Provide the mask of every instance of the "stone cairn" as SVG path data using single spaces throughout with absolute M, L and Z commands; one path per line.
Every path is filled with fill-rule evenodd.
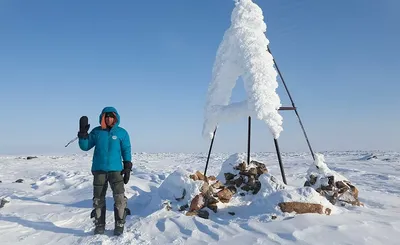
M 364 205 L 358 199 L 358 190 L 350 181 L 346 180 L 341 180 L 335 181 L 334 174 L 326 177 L 321 177 L 314 174 L 310 174 L 303 186 L 308 186 L 312 187 L 334 205 L 339 203 L 344 207 L 347 203 L 353 205 L 360 206 Z M 320 183 L 327 183 L 327 185 L 322 184 L 318 186 L 316 181 L 320 178 Z
M 200 189 L 200 193 L 194 197 L 189 205 L 185 205 L 180 208 L 180 211 L 188 210 L 186 214 L 188 216 L 196 215 L 203 218 L 209 218 L 209 211 L 202 209 L 206 207 L 216 213 L 218 209 L 217 207 L 217 203 L 227 203 L 231 200 L 232 196 L 242 190 L 245 192 L 240 192 L 240 195 L 245 196 L 246 192 L 254 195 L 258 193 L 261 187 L 260 181 L 258 180 L 261 175 L 268 172 L 265 164 L 255 161 L 251 161 L 249 166 L 245 161 L 232 168 L 239 174 L 234 174 L 229 172 L 225 173 L 224 172 L 225 182 L 223 183 L 214 176 L 205 176 L 198 171 L 196 173 L 189 176 L 193 181 L 203 181 L 204 183 Z M 184 195 L 183 197 L 178 200 L 184 199 Z M 229 214 L 234 215 L 234 212 Z
M 202 181 L 204 182 L 200 189 L 200 193 L 195 196 L 190 203 L 180 207 L 180 211 L 184 211 L 187 210 L 186 215 L 191 216 L 197 215 L 198 216 L 207 219 L 209 218 L 209 212 L 203 208 L 207 208 L 206 207 L 216 213 L 218 210 L 217 205 L 219 202 L 227 204 L 236 193 L 242 196 L 249 194 L 255 195 L 261 190 L 261 183 L 258 178 L 263 174 L 269 173 L 265 165 L 265 164 L 255 161 L 251 161 L 250 164 L 242 162 L 232 168 L 237 175 L 229 172 L 224 173 L 225 183 L 221 183 L 215 176 L 205 176 L 198 171 L 196 173 L 189 176 L 193 181 Z M 320 204 L 297 202 L 282 202 L 276 205 L 284 212 L 295 212 L 299 214 L 308 213 L 317 213 L 330 215 L 331 211 L 329 208 L 325 208 Z M 177 199 L 178 201 L 183 199 L 186 193 L 184 190 L 183 197 Z M 271 182 L 275 179 L 272 175 L 271 177 Z M 236 214 L 232 212 L 228 212 L 232 215 Z M 276 218 L 275 214 L 272 219 Z

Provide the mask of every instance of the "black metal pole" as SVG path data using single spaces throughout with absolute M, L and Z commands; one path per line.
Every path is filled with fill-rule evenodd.
M 287 183 L 284 170 L 281 157 L 280 151 L 277 139 L 274 138 L 274 142 L 277 154 L 280 167 L 282 178 L 284 183 L 287 184 Z
M 247 155 L 247 164 L 250 164 L 250 153 L 251 137 L 251 118 L 249 115 L 248 120 L 248 143 L 247 152 L 248 150 Z
M 213 135 L 209 149 L 208 155 L 206 163 L 206 166 L 204 172 L 204 176 L 206 176 L 206 174 L 207 170 L 210 157 L 210 156 L 212 149 L 216 133 L 217 129 L 217 127 L 216 127 L 213 133 Z
M 274 63 L 280 77 L 287 93 L 290 99 L 296 115 L 298 119 L 304 135 L 308 145 L 309 149 L 314 160 L 315 160 L 314 152 L 309 141 L 305 130 L 299 115 L 296 108 L 293 100 L 287 87 L 282 75 L 276 62 L 274 58 L 273 59 Z M 268 44 L 267 49 L 268 47 L 268 52 L 272 55 Z

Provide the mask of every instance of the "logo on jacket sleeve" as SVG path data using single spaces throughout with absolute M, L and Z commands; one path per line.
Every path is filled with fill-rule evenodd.
M 114 134 L 112 137 L 113 140 L 116 140 L 117 138 L 116 134 L 115 136 Z

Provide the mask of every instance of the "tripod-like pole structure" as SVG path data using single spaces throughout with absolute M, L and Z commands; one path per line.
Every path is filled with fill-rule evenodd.
M 276 62 L 274 58 L 273 57 L 274 64 L 277 70 L 282 82 L 289 97 L 291 101 L 292 106 L 298 119 L 304 135 L 308 145 L 309 149 L 314 160 L 315 160 L 314 152 L 313 151 L 311 145 L 309 141 L 305 130 L 303 125 L 296 107 L 289 91 L 287 87 L 283 77 Z M 272 54 L 268 45 L 268 51 L 272 56 Z
M 298 119 L 304 135 L 310 151 L 313 158 L 315 160 L 314 152 L 313 151 L 307 135 L 296 107 L 286 84 L 277 64 L 274 58 L 273 61 L 281 80 L 290 99 L 292 106 L 293 107 L 280 107 L 279 110 L 294 110 L 296 115 Z M 274 139 L 274 143 L 277 154 L 281 172 L 282 178 L 284 183 L 287 184 L 283 165 L 280 151 L 278 141 L 277 139 Z M 249 165 L 250 161 L 250 157 L 251 137 L 251 118 L 249 115 L 248 120 L 248 133 L 247 156 L 247 162 Z M 217 127 L 216 127 L 214 131 L 213 135 L 209 149 L 207 159 L 204 175 L 206 176 L 206 174 L 214 141 L 216 133 Z M 272 54 L 268 45 L 268 51 L 272 56 Z

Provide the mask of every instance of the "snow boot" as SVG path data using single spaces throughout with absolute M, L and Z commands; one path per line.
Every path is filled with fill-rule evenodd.
M 106 211 L 106 207 L 104 207 L 101 209 L 101 213 L 99 217 L 96 214 L 96 209 L 93 209 L 91 213 L 91 218 L 94 218 L 95 229 L 94 232 L 95 236 L 97 234 L 104 234 L 105 230 L 105 221 Z
M 114 234 L 114 235 L 118 236 L 122 234 L 123 234 L 126 217 L 127 215 L 131 215 L 131 213 L 129 209 L 127 208 L 125 208 L 123 217 L 121 218 L 119 217 L 117 208 L 114 208 L 115 225 Z

